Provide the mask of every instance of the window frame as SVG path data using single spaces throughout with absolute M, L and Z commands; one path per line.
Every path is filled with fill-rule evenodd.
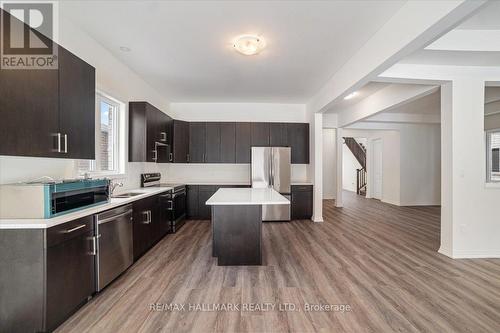
M 492 144 L 491 139 L 491 134 L 496 133 L 500 134 L 500 128 L 495 129 L 485 130 L 486 152 L 486 183 L 489 184 L 500 184 L 500 180 L 493 180 L 491 176 L 492 170 L 492 160 L 493 158 L 491 144 Z
M 99 176 L 104 176 L 112 178 L 117 177 L 123 177 L 125 174 L 125 124 L 125 103 L 122 102 L 101 91 L 97 90 L 95 93 L 95 159 L 90 161 L 88 170 L 84 172 L 77 170 L 80 174 L 84 173 L 94 177 Z M 100 154 L 101 134 L 101 101 L 113 106 L 116 114 L 113 120 L 114 131 L 113 136 L 113 152 L 114 156 L 113 161 L 113 170 L 101 170 L 101 163 L 102 163 Z

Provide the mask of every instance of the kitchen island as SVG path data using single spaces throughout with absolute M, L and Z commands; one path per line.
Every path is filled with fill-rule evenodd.
M 212 206 L 212 256 L 217 257 L 219 266 L 236 265 L 262 265 L 262 206 L 277 205 L 289 205 L 290 201 L 272 188 L 221 188 L 211 197 L 206 202 L 206 204 Z

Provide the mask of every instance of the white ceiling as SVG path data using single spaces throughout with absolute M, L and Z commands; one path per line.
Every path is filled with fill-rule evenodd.
M 369 82 L 361 88 L 356 91 L 356 96 L 353 98 L 347 100 L 343 99 L 332 105 L 325 113 L 336 113 L 345 109 L 355 104 L 391 84 L 389 83 L 375 82 Z
M 500 66 L 500 52 L 463 51 L 435 50 L 427 50 L 423 49 L 416 52 L 400 61 L 400 63 L 411 64 L 438 65 L 472 66 Z
M 440 114 L 441 104 L 441 98 L 440 89 L 438 91 L 403 105 L 391 109 L 383 112 L 386 113 L 392 113 L 415 114 Z
M 476 30 L 500 30 L 500 1 L 490 1 L 483 6 L 472 16 L 457 27 L 457 29 Z
M 486 32 L 485 30 L 500 30 L 500 1 L 490 1 L 483 6 L 473 15 L 447 34 L 446 34 L 425 49 L 419 50 L 402 60 L 400 63 L 415 64 L 445 65 L 468 66 L 500 66 L 500 52 L 497 50 L 500 44 L 498 38 L 499 33 Z M 469 48 L 472 50 L 464 50 Z
M 67 1 L 60 4 L 60 15 L 73 21 L 140 75 L 172 102 L 261 102 L 306 103 L 338 69 L 401 7 L 404 1 L 382 1 L 173 1 Z M 234 36 L 251 32 L 263 36 L 267 42 L 267 48 L 258 56 L 246 57 L 236 53 L 230 45 Z M 130 47 L 131 52 L 125 53 L 120 50 L 120 46 Z

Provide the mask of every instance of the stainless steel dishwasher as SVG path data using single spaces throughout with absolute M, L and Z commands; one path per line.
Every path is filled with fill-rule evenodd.
M 96 243 L 96 290 L 100 291 L 129 267 L 133 262 L 133 242 L 132 205 L 126 205 L 103 212 L 95 215 L 95 235 L 94 240 Z

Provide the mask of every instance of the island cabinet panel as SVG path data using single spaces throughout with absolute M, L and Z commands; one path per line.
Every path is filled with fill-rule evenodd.
M 205 163 L 205 150 L 206 128 L 206 124 L 203 122 L 190 122 L 189 127 L 189 133 L 190 131 L 189 140 L 189 163 Z
M 213 225 L 212 244 L 212 256 L 217 257 L 217 264 L 220 266 L 233 265 L 262 265 L 262 209 L 260 205 L 214 205 L 212 208 L 212 221 Z
M 175 120 L 173 122 L 173 150 L 172 148 L 173 156 L 173 163 L 187 163 L 189 160 L 189 123 L 185 121 Z
M 270 126 L 270 146 L 275 147 L 284 147 L 289 146 L 288 137 L 288 133 L 287 124 L 285 123 L 271 123 Z
M 221 134 L 220 123 L 214 122 L 207 122 L 205 125 L 205 137 L 204 141 L 205 145 L 205 157 L 203 162 L 208 163 L 219 163 L 221 160 Z
M 251 148 L 252 144 L 251 137 L 251 123 L 245 122 L 238 122 L 235 126 L 236 130 L 235 137 L 235 153 L 236 163 L 251 163 Z
M 270 144 L 270 123 L 266 123 L 259 122 L 255 123 L 251 123 L 251 142 L 252 146 L 269 146 Z
M 287 138 L 289 145 L 291 148 L 291 164 L 309 164 L 309 123 L 287 123 Z
M 224 122 L 220 124 L 220 163 L 236 163 L 236 124 L 231 122 Z

